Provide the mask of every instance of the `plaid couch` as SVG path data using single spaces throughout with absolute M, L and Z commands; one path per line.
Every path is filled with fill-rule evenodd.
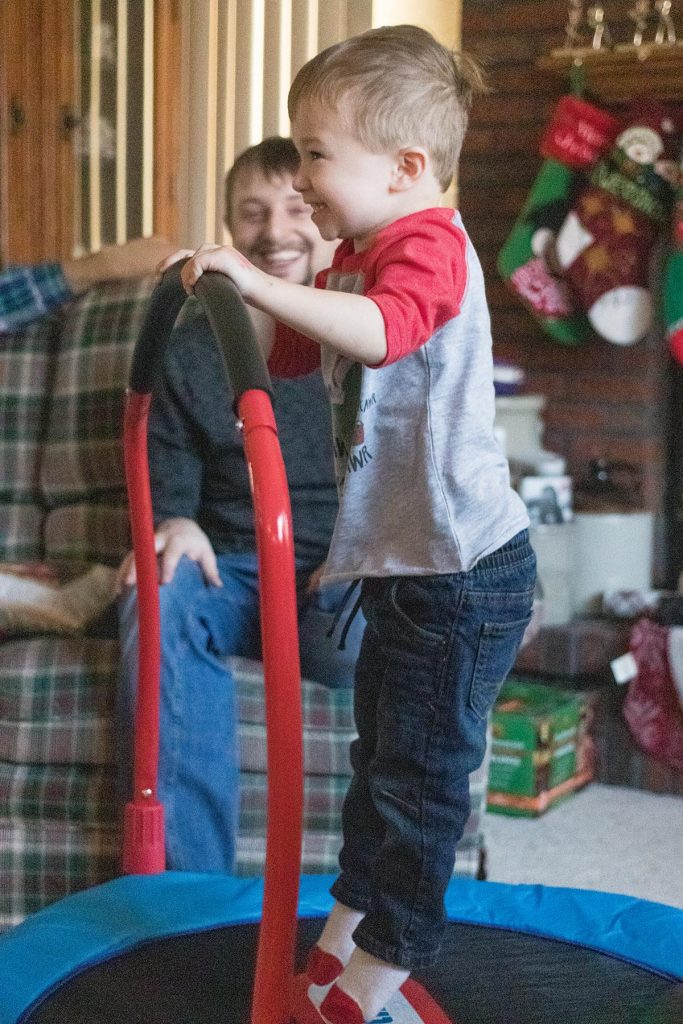
M 23 332 L 0 339 L 0 562 L 50 562 L 71 567 L 96 563 L 116 565 L 130 545 L 121 452 L 122 404 L 132 349 L 144 315 L 152 284 L 151 279 L 101 285 Z M 102 631 L 93 635 L 11 635 L 0 641 L 0 929 L 8 927 L 52 900 L 115 875 L 120 837 L 115 813 L 112 715 L 118 656 L 116 636 Z M 339 843 L 339 811 L 349 772 L 348 745 L 353 733 L 350 691 L 330 691 L 313 682 L 303 683 L 306 764 L 304 871 L 334 871 Z M 265 740 L 263 716 L 263 682 L 258 665 L 242 662 L 235 665 L 240 700 L 242 777 L 241 821 L 236 870 L 242 874 L 260 873 L 263 864 L 265 825 Z M 473 810 L 458 856 L 456 871 L 471 876 L 480 871 L 483 860 L 481 818 L 485 802 L 486 766 L 473 779 Z

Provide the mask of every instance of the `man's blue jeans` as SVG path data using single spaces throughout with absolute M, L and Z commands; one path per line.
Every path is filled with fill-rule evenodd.
M 353 778 L 343 808 L 344 843 L 340 856 L 341 874 L 332 887 L 332 895 L 344 905 L 367 913 L 353 935 L 357 944 L 371 955 L 411 970 L 428 966 L 436 960 L 444 925 L 443 897 L 453 869 L 456 843 L 462 835 L 469 812 L 468 775 L 480 765 L 485 752 L 488 713 L 512 664 L 531 614 L 535 579 L 535 557 L 525 530 L 469 572 L 442 576 L 369 579 L 363 582 L 362 605 L 367 624 L 355 675 L 355 717 L 359 737 L 352 745 Z
M 260 637 L 257 570 L 255 555 L 218 555 L 218 568 L 224 587 L 207 586 L 197 564 L 184 557 L 178 565 L 173 581 L 160 587 L 161 627 L 161 684 L 160 739 L 158 791 L 165 810 L 167 862 L 170 869 L 229 873 L 233 866 L 239 799 L 238 745 L 234 680 L 225 662 L 227 655 L 260 658 Z M 308 598 L 304 592 L 310 569 L 297 571 L 302 675 L 330 686 L 350 686 L 364 626 L 362 614 L 352 623 L 343 652 L 337 650 L 337 639 L 325 636 L 345 587 L 329 587 Z M 130 799 L 132 780 L 132 734 L 137 674 L 137 601 L 134 587 L 120 598 L 119 612 L 122 658 L 118 697 L 118 749 L 122 800 Z

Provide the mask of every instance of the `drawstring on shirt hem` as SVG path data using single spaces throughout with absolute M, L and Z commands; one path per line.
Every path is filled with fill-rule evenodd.
M 360 587 L 362 580 L 359 578 L 352 581 L 344 593 L 335 612 L 331 625 L 326 635 L 331 638 L 352 595 L 356 589 Z M 344 652 L 347 635 L 353 622 L 361 607 L 362 599 L 362 592 L 360 592 L 342 629 L 337 649 Z

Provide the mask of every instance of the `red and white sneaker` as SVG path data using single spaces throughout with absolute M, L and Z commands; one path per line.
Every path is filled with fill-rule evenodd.
M 391 998 L 386 1005 L 370 1024 L 454 1024 L 421 985 L 410 977 Z M 292 1017 L 296 1024 L 330 1024 L 320 1013 L 320 1007 L 334 983 L 322 986 L 313 984 L 307 974 L 300 974 L 295 977 L 293 985 L 293 996 Z M 348 1024 L 356 1024 L 350 1020 Z

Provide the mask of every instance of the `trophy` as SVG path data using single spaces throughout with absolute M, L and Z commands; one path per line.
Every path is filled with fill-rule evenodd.
M 605 20 L 604 4 L 593 4 L 588 8 L 587 15 L 588 26 L 593 29 L 592 50 L 599 50 L 612 46 L 611 34 Z
M 633 41 L 633 46 L 641 46 L 647 29 L 648 21 L 651 11 L 651 0 L 636 0 L 634 6 L 627 12 L 630 19 L 635 22 Z
M 665 44 L 674 44 L 676 41 L 676 33 L 671 11 L 672 4 L 671 0 L 656 0 L 655 5 L 655 9 L 659 16 L 659 20 L 655 36 L 655 44 L 660 45 Z

